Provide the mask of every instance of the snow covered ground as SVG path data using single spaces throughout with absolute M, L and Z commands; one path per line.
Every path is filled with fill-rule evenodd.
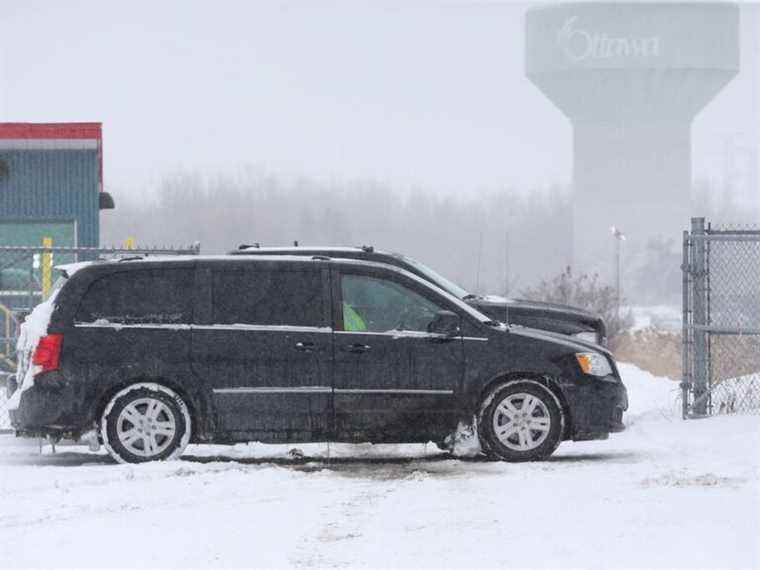
M 683 315 L 681 306 L 663 305 L 656 305 L 654 306 L 636 306 L 624 307 L 624 311 L 630 311 L 634 319 L 634 323 L 631 329 L 633 332 L 649 328 L 654 328 L 659 331 L 676 332 L 681 332 Z
M 331 446 L 329 462 L 325 445 L 301 446 L 306 458 L 290 459 L 288 446 L 191 446 L 182 461 L 134 466 L 113 464 L 104 454 L 92 454 L 82 447 L 60 447 L 57 454 L 0 435 L 0 568 L 29 567 L 193 567 L 482 568 L 758 568 L 760 564 L 760 416 L 723 416 L 686 422 L 677 419 L 676 383 L 649 375 L 628 364 L 620 367 L 629 389 L 632 407 L 627 416 L 628 430 L 602 442 L 564 443 L 549 462 L 513 464 L 449 458 L 434 446 Z

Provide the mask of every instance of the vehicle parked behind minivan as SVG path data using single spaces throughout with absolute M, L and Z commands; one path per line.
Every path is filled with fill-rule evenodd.
M 575 337 L 581 340 L 606 345 L 606 323 L 602 317 L 584 309 L 560 304 L 509 298 L 493 295 L 479 295 L 470 292 L 419 261 L 403 254 L 379 250 L 372 246 L 350 247 L 308 246 L 301 245 L 289 247 L 262 247 L 258 245 L 242 245 L 237 249 L 230 252 L 231 255 L 285 255 L 308 256 L 320 255 L 335 258 L 353 259 L 383 263 L 405 270 L 427 281 L 462 300 L 493 320 L 559 333 Z
M 95 445 L 102 443 L 118 462 L 141 462 L 179 457 L 189 442 L 229 443 L 251 441 L 292 443 L 315 441 L 368 442 L 443 442 L 461 422 L 474 423 L 484 454 L 511 462 L 547 458 L 563 440 L 599 439 L 621 429 L 628 398 L 611 354 L 600 346 L 541 331 L 504 326 L 414 274 L 383 264 L 323 257 L 269 256 L 216 256 L 190 259 L 152 258 L 90 263 L 63 269 L 65 277 L 51 299 L 36 308 L 25 323 L 20 344 L 18 386 L 11 398 L 11 419 L 18 435 L 85 438 Z

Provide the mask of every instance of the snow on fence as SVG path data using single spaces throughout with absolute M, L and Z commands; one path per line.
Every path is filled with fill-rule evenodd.
M 723 227 L 714 227 L 702 218 L 693 218 L 691 232 L 684 232 L 683 257 L 683 417 L 699 417 L 710 414 L 731 413 L 760 413 L 760 229 Z

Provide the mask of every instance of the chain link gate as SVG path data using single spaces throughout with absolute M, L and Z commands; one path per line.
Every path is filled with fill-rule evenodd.
M 740 413 L 760 413 L 760 228 L 736 228 L 706 224 L 704 218 L 692 218 L 691 231 L 684 232 L 683 253 L 683 418 L 702 417 L 713 414 Z
M 0 431 L 11 429 L 9 419 L 4 407 L 7 400 L 6 381 L 16 370 L 16 355 L 15 348 L 20 325 L 24 318 L 49 292 L 55 279 L 52 270 L 53 266 L 98 259 L 113 259 L 134 256 L 167 255 L 198 255 L 201 247 L 197 244 L 186 248 L 110 248 L 31 246 L 0 246 Z

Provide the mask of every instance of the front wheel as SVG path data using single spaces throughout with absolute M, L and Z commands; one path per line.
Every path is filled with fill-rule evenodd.
M 110 455 L 120 463 L 139 463 L 160 460 L 167 460 L 179 457 L 189 442 L 191 431 L 191 419 L 186 405 L 179 395 L 164 386 L 152 383 L 143 383 L 130 386 L 119 392 L 110 400 L 103 413 L 101 421 L 101 434 L 104 444 Z
M 482 449 L 488 455 L 502 460 L 515 462 L 540 460 L 550 456 L 556 449 L 561 441 L 564 428 L 564 417 L 560 403 L 552 392 L 544 385 L 536 381 L 525 379 L 501 384 L 495 387 L 483 401 L 478 416 L 478 433 Z

